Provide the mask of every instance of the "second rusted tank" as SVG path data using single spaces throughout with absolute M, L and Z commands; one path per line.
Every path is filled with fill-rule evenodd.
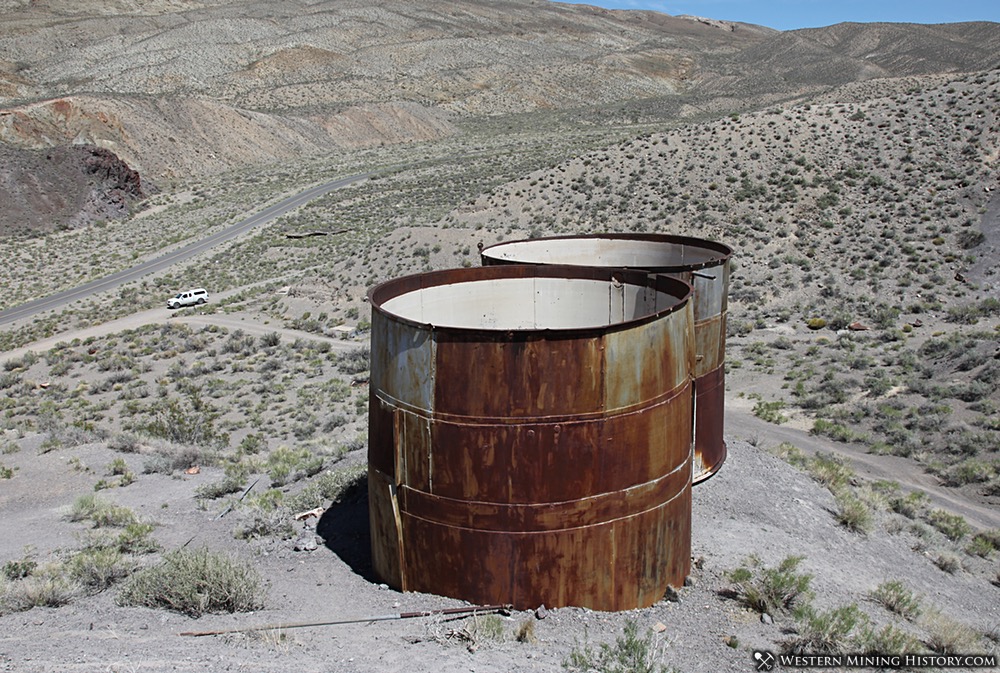
M 520 609 L 570 605 L 602 610 L 624 610 L 649 606 L 662 598 L 668 586 L 680 586 L 690 569 L 692 386 L 694 343 L 688 285 L 675 279 L 632 271 L 554 266 L 498 266 L 432 272 L 393 280 L 371 289 L 372 325 L 369 454 L 369 503 L 374 571 L 381 580 L 400 590 L 429 592 L 485 604 L 511 604 Z
M 552 237 L 506 242 L 484 248 L 481 253 L 483 265 L 513 264 L 560 265 L 639 269 L 680 278 L 693 287 L 696 348 L 695 381 L 694 484 L 703 481 L 717 472 L 725 461 L 727 451 L 724 439 L 724 364 L 726 325 L 731 249 L 724 244 L 699 238 L 662 234 L 607 234 Z

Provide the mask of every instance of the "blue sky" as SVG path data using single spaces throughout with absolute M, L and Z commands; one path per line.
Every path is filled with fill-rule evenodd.
M 996 0 L 589 0 L 559 0 L 576 4 L 588 4 L 617 9 L 647 9 L 673 15 L 688 14 L 717 19 L 747 22 L 784 30 L 800 28 L 825 26 L 847 21 L 860 22 L 888 21 L 893 22 L 937 23 L 980 20 L 1000 22 L 1000 1 Z

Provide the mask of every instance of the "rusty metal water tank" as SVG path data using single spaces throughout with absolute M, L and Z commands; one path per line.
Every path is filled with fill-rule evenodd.
M 695 357 L 689 285 L 675 279 L 632 271 L 554 266 L 497 266 L 431 272 L 392 280 L 369 291 L 372 316 L 369 449 L 369 498 L 373 567 L 380 579 L 396 589 L 434 593 L 484 604 L 512 604 L 520 609 L 570 605 L 613 611 L 649 606 L 662 598 L 668 585 L 680 586 L 690 569 L 692 396 L 690 371 Z
M 724 440 L 724 404 L 725 400 L 724 361 L 731 248 L 721 243 L 692 237 L 663 234 L 609 234 L 551 237 L 500 243 L 483 249 L 481 254 L 483 265 L 510 264 L 548 264 L 640 269 L 669 275 L 687 281 L 693 288 L 696 348 L 695 379 L 695 429 L 694 484 L 703 481 L 717 472 L 725 461 L 727 450 Z

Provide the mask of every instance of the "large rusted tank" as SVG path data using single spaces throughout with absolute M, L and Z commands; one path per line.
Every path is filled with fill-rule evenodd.
M 663 597 L 668 585 L 680 586 L 690 569 L 692 386 L 694 343 L 688 285 L 675 279 L 631 271 L 555 266 L 500 266 L 431 272 L 392 280 L 369 291 L 372 314 L 369 451 L 369 499 L 374 571 L 384 582 L 400 590 L 428 592 L 486 604 L 512 604 L 520 609 L 570 605 L 613 611 L 649 606 Z
M 695 391 L 694 484 L 703 481 L 717 472 L 725 461 L 727 450 L 724 440 L 724 360 L 731 249 L 723 244 L 698 238 L 661 234 L 600 234 L 596 235 L 553 237 L 501 243 L 482 249 L 483 265 L 510 264 L 537 264 L 581 265 L 596 267 L 641 269 L 682 279 L 693 287 L 696 348 Z

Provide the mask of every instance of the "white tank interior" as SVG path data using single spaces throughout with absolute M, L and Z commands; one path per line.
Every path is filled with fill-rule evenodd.
M 576 329 L 608 326 L 641 318 L 675 306 L 680 300 L 676 297 L 644 286 L 596 280 L 540 277 L 536 278 L 506 278 L 445 284 L 421 289 L 388 299 L 380 307 L 387 312 L 407 320 L 443 327 L 496 330 Z
M 521 263 L 579 265 L 598 267 L 627 267 L 642 269 L 668 266 L 699 265 L 723 258 L 720 253 L 711 249 L 695 245 L 662 241 L 636 240 L 609 238 L 573 238 L 569 239 L 542 239 L 507 243 L 491 247 L 485 254 L 490 257 L 501 260 Z

